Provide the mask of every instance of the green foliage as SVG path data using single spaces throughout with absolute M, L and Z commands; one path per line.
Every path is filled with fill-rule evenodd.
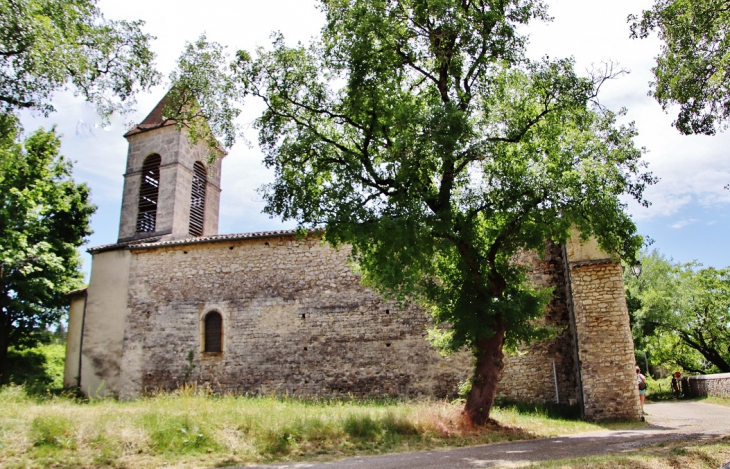
M 343 430 L 350 436 L 354 438 L 366 439 L 370 439 L 374 438 L 381 433 L 381 426 L 369 416 L 360 416 L 350 415 L 343 421 Z
M 10 348 L 8 355 L 7 382 L 19 385 L 23 385 L 26 392 L 34 396 L 46 396 L 50 393 L 55 395 L 63 390 L 63 378 L 65 359 L 65 344 L 56 342 L 31 348 L 20 349 Z
M 187 362 L 188 362 L 184 370 L 184 382 L 187 382 L 190 376 L 196 367 L 195 363 L 194 362 L 194 352 L 193 350 L 189 350 L 187 358 Z
M 703 268 L 697 263 L 679 264 L 667 259 L 656 251 L 639 255 L 643 267 L 642 275 L 637 278 L 627 272 L 624 277 L 628 295 L 635 299 L 635 309 L 631 312 L 633 333 L 637 347 L 648 350 L 652 361 L 670 368 L 678 367 L 690 372 L 705 373 L 718 371 L 730 373 L 730 282 L 730 271 L 726 269 Z
M 186 43 L 185 49 L 178 59 L 177 69 L 171 73 L 170 80 L 174 85 L 168 94 L 163 114 L 168 119 L 174 119 L 179 128 L 185 128 L 193 143 L 203 141 L 207 143 L 210 157 L 217 157 L 224 148 L 230 148 L 235 141 L 236 137 L 242 135 L 239 126 L 233 121 L 240 113 L 240 109 L 236 104 L 236 99 L 242 98 L 237 81 L 227 63 L 228 57 L 220 44 L 208 41 L 204 33 L 195 43 Z M 222 140 L 219 144 L 216 135 Z
M 646 37 L 655 30 L 663 43 L 656 65 L 653 70 L 656 81 L 651 84 L 653 95 L 665 110 L 677 103 L 681 108 L 674 125 L 682 134 L 714 134 L 716 130 L 726 128 L 730 117 L 730 61 L 730 9 L 726 0 L 656 0 L 652 10 L 644 11 L 641 18 L 630 15 L 632 37 Z
M 276 37 L 271 52 L 260 50 L 255 61 L 246 54 L 239 55 L 240 73 L 249 93 L 262 98 L 268 107 L 257 122 L 266 164 L 276 170 L 276 181 L 262 189 L 268 213 L 297 221 L 303 227 L 325 229 L 327 240 L 335 245 L 350 243 L 366 282 L 398 300 L 421 302 L 433 315 L 437 324 L 450 324 L 451 331 L 435 330 L 432 334 L 446 350 L 472 346 L 505 326 L 507 345 L 547 336 L 532 320 L 543 313 L 551 292 L 534 289 L 526 280 L 525 272 L 509 261 L 519 249 L 543 249 L 545 238 L 564 242 L 574 225 L 586 236 L 596 235 L 606 251 L 632 257 L 641 242 L 618 197 L 625 192 L 641 200 L 643 187 L 654 180 L 641 171 L 640 152 L 633 146 L 634 126 L 617 126 L 615 114 L 590 104 L 606 75 L 584 78 L 575 75 L 570 60 L 527 61 L 522 55 L 525 38 L 516 31 L 531 19 L 547 17 L 540 2 L 512 1 L 503 4 L 413 1 L 404 2 L 324 1 L 328 21 L 320 41 L 308 46 L 287 47 L 282 37 Z
M 77 249 L 91 232 L 89 228 L 89 219 L 95 208 L 89 201 L 89 188 L 84 184 L 76 184 L 71 175 L 72 167 L 71 162 L 59 154 L 60 141 L 54 130 L 48 131 L 40 129 L 25 139 L 23 143 L 16 142 L 12 134 L 0 140 L 0 375 L 5 375 L 6 356 L 9 345 L 18 348 L 32 346 L 48 337 L 47 328 L 57 323 L 66 310 L 68 303 L 66 293 L 82 286 L 81 261 Z
M 671 376 L 660 379 L 654 379 L 650 376 L 647 376 L 647 398 L 653 401 L 662 400 L 671 400 L 675 398 L 675 396 L 671 387 Z M 680 389 L 681 391 L 681 384 Z
M 112 21 L 105 19 L 93 0 L 0 0 L 0 113 L 7 114 L 25 108 L 35 109 L 47 114 L 55 109 L 50 102 L 53 93 L 70 85 L 89 102 L 93 103 L 105 118 L 115 111 L 130 111 L 134 104 L 134 94 L 138 89 L 147 90 L 159 83 L 159 73 L 154 70 L 154 54 L 149 48 L 151 36 L 141 31 L 142 21 Z
M 334 246 L 349 244 L 365 283 L 401 302 L 418 302 L 431 313 L 437 326 L 430 334 L 444 351 L 472 348 L 479 363 L 488 340 L 496 334 L 490 353 L 501 356 L 503 347 L 550 336 L 535 319 L 543 314 L 552 292 L 534 288 L 512 258 L 521 250 L 543 250 L 547 239 L 563 243 L 575 228 L 585 238 L 595 235 L 604 251 L 632 259 L 642 242 L 619 197 L 626 194 L 643 203 L 643 189 L 655 179 L 644 171 L 640 150 L 633 145 L 634 125 L 617 125 L 617 116 L 596 103 L 600 84 L 616 75 L 610 68 L 583 78 L 575 73 L 571 59 L 530 61 L 524 56 L 525 26 L 533 19 L 548 20 L 545 4 L 537 0 L 466 2 L 451 0 L 322 0 L 321 7 L 328 19 L 321 36 L 308 45 L 289 47 L 278 33 L 270 50 L 259 49 L 255 56 L 240 50 L 229 70 L 221 47 L 207 42 L 204 36 L 182 55 L 173 91 L 202 90 L 202 102 L 170 107 L 171 116 L 183 126 L 201 117 L 214 120 L 209 133 L 199 132 L 212 149 L 217 147 L 216 135 L 229 145 L 235 136 L 235 127 L 226 123 L 236 114 L 230 102 L 249 95 L 263 99 L 265 110 L 255 123 L 267 166 L 275 170 L 276 181 L 260 189 L 269 214 L 296 221 L 301 229 L 324 230 L 326 240 Z M 498 375 L 498 357 L 486 367 Z
M 596 97 L 602 82 L 616 76 L 610 68 L 585 78 L 576 75 L 571 59 L 530 61 L 524 57 L 524 26 L 534 19 L 549 19 L 541 1 L 463 2 L 452 0 L 323 0 L 321 6 L 328 18 L 321 37 L 310 44 L 288 47 L 281 35 L 275 35 L 272 50 L 259 49 L 255 58 L 243 50 L 237 53 L 233 72 L 241 88 L 233 89 L 219 46 L 206 43 L 204 37 L 184 54 L 179 69 L 187 71 L 189 62 L 211 73 L 186 83 L 182 72 L 175 81 L 184 89 L 203 85 L 211 97 L 239 99 L 246 94 L 261 98 L 267 108 L 256 123 L 267 166 L 275 169 L 276 180 L 261 190 L 269 214 L 297 221 L 301 229 L 324 229 L 327 241 L 336 246 L 347 243 L 366 283 L 400 302 L 420 302 L 433 316 L 437 327 L 430 334 L 444 351 L 472 348 L 479 361 L 488 338 L 498 334 L 491 351 L 500 354 L 503 347 L 550 336 L 535 320 L 543 313 L 552 292 L 531 287 L 524 269 L 514 265 L 513 256 L 520 250 L 543 250 L 546 238 L 563 243 L 575 227 L 584 238 L 595 236 L 605 251 L 631 259 L 642 243 L 618 196 L 629 194 L 641 203 L 644 187 L 655 180 L 642 170 L 641 151 L 633 145 L 634 125 L 617 125 L 616 115 L 597 104 Z M 231 142 L 234 128 L 215 124 L 213 131 Z M 228 120 L 233 114 L 222 106 L 200 104 Z

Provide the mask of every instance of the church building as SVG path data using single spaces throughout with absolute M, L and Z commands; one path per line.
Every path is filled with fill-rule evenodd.
M 443 358 L 426 340 L 429 317 L 415 305 L 402 309 L 360 284 L 359 275 L 348 266 L 348 249 L 334 250 L 314 234 L 299 238 L 293 230 L 218 235 L 218 223 L 222 156 L 210 163 L 204 143 L 192 144 L 185 131 L 162 118 L 163 100 L 142 122 L 124 135 L 129 143 L 118 239 L 116 243 L 92 248 L 91 281 L 86 289 L 72 292 L 64 379 L 67 386 L 77 386 L 86 395 L 112 395 L 129 400 L 151 391 L 175 388 L 190 381 L 217 391 L 254 394 L 275 393 L 306 396 L 399 397 L 430 396 L 445 398 L 457 396 L 458 384 L 469 376 L 472 361 L 466 352 Z M 563 246 L 547 243 L 544 254 L 524 253 L 519 261 L 530 266 L 530 279 L 540 286 L 554 286 L 554 296 L 544 320 L 558 328 L 558 336 L 507 355 L 498 395 L 516 401 L 579 405 L 588 420 L 624 419 L 638 420 L 641 414 L 634 370 L 634 353 L 620 264 L 599 249 L 595 242 L 582 243 L 576 238 Z

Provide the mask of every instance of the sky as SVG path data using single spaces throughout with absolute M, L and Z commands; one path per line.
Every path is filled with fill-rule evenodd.
M 726 235 L 730 226 L 730 190 L 723 189 L 730 181 L 730 131 L 713 136 L 681 136 L 671 125 L 677 109 L 664 110 L 648 93 L 654 59 L 661 48 L 657 38 L 630 40 L 627 17 L 650 7 L 653 2 L 645 0 L 547 0 L 553 21 L 546 23 L 535 22 L 522 31 L 530 36 L 528 55 L 535 60 L 546 55 L 552 58 L 573 57 L 580 74 L 610 62 L 629 73 L 605 84 L 599 97 L 602 104 L 615 111 L 626 107 L 627 113 L 622 122 L 635 122 L 639 132 L 635 145 L 645 148 L 649 170 L 661 180 L 644 193 L 652 206 L 644 208 L 630 202 L 628 208 L 641 234 L 654 240 L 652 247 L 679 262 L 699 261 L 703 266 L 730 267 Z M 313 0 L 212 0 L 200 1 L 99 0 L 99 6 L 108 19 L 145 20 L 144 31 L 157 37 L 151 46 L 156 53 L 158 70 L 166 76 L 170 73 L 186 42 L 194 42 L 204 31 L 210 40 L 226 46 L 229 53 L 269 46 L 271 32 L 281 31 L 288 43 L 307 42 L 319 33 L 325 19 Z M 151 92 L 138 96 L 137 112 L 126 118 L 114 118 L 110 127 L 102 128 L 94 110 L 71 92 L 58 92 L 53 99 L 57 112 L 47 118 L 27 112 L 22 117 L 26 131 L 54 125 L 63 136 L 62 153 L 74 161 L 74 178 L 91 186 L 93 202 L 99 207 L 92 219 L 93 235 L 83 249 L 86 274 L 90 266 L 90 256 L 84 252 L 87 247 L 113 243 L 117 240 L 127 145 L 123 136 L 127 121 L 140 122 L 166 93 L 166 86 L 160 86 Z M 221 234 L 293 228 L 292 222 L 285 223 L 261 213 L 264 205 L 255 189 L 273 179 L 273 173 L 262 165 L 263 156 L 256 144 L 257 136 L 251 124 L 262 109 L 260 103 L 246 102 L 239 120 L 251 145 L 239 141 L 223 160 L 221 206 L 219 230 Z

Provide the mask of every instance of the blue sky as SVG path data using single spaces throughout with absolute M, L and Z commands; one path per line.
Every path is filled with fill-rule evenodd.
M 629 110 L 624 122 L 635 121 L 640 134 L 635 143 L 647 149 L 645 157 L 651 171 L 662 180 L 645 193 L 652 206 L 646 209 L 630 204 L 629 209 L 641 233 L 655 240 L 653 247 L 680 262 L 697 260 L 707 266 L 730 267 L 730 252 L 727 248 L 726 234 L 730 225 L 730 191 L 722 188 L 730 182 L 730 132 L 713 136 L 681 136 L 671 125 L 675 112 L 666 113 L 647 95 L 654 57 L 658 54 L 660 45 L 656 39 L 630 40 L 626 18 L 630 13 L 638 14 L 653 2 L 645 0 L 548 0 L 549 10 L 555 21 L 544 24 L 535 23 L 526 30 L 532 36 L 528 52 L 531 57 L 574 57 L 578 72 L 611 61 L 631 73 L 605 84 L 600 100 L 613 111 L 624 107 Z M 170 72 L 186 41 L 194 41 L 203 31 L 212 40 L 227 46 L 230 54 L 241 48 L 251 51 L 256 47 L 268 45 L 271 31 L 281 30 L 289 42 L 306 41 L 318 32 L 325 19 L 312 0 L 209 0 L 205 2 L 181 1 L 101 0 L 98 5 L 109 19 L 142 19 L 146 21 L 145 30 L 158 38 L 152 46 L 158 55 L 157 66 L 164 75 Z M 93 199 L 99 208 L 92 220 L 91 246 L 112 243 L 117 239 L 124 167 L 126 157 L 125 120 L 115 117 L 110 128 L 102 129 L 93 110 L 68 91 L 55 95 L 56 113 L 47 118 L 25 114 L 23 119 L 26 130 L 55 125 L 64 136 L 62 152 L 75 161 L 75 178 L 91 185 Z M 246 232 L 291 227 L 260 213 L 263 205 L 255 191 L 259 185 L 272 179 L 273 175 L 261 165 L 262 156 L 257 147 L 238 143 L 224 160 L 223 167 L 220 225 L 220 233 Z M 127 119 L 140 122 L 165 93 L 165 87 L 160 87 L 151 93 L 138 96 L 137 112 Z M 246 128 L 262 108 L 256 103 L 247 103 L 239 122 Z M 250 142 L 257 142 L 256 134 L 248 128 L 246 136 Z M 85 269 L 89 268 L 89 257 L 85 254 Z

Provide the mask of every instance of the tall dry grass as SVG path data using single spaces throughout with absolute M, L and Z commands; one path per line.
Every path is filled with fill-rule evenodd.
M 160 393 L 129 402 L 121 402 L 110 399 L 83 401 L 70 396 L 29 397 L 20 386 L 8 386 L 0 389 L 0 466 L 6 468 L 63 466 L 68 467 L 206 467 L 287 460 L 334 459 L 351 455 L 401 452 L 468 445 L 594 430 L 601 427 L 584 422 L 549 417 L 542 409 L 496 408 L 492 414 L 496 422 L 488 427 L 475 429 L 463 424 L 461 417 L 461 404 L 430 400 L 400 401 L 303 399 L 274 397 L 217 396 L 201 389 L 190 387 L 169 393 Z

